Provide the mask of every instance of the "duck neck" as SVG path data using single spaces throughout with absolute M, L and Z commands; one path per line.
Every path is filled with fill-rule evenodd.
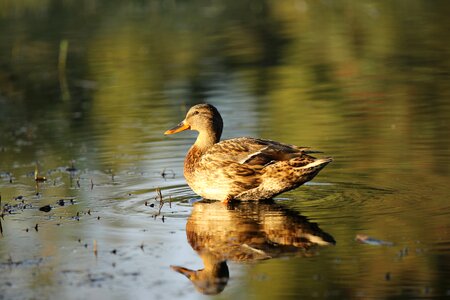
M 200 150 L 205 151 L 212 146 L 220 141 L 220 134 L 212 130 L 207 130 L 209 131 L 203 131 L 199 132 L 199 134 L 195 142 L 194 146 Z

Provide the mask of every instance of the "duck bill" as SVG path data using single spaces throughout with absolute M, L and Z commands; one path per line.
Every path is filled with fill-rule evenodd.
M 167 135 L 174 134 L 182 131 L 190 129 L 190 126 L 183 121 L 176 126 L 175 127 L 168 130 L 163 134 Z
M 172 266 L 174 265 L 170 266 L 172 270 L 173 270 L 181 274 L 182 274 L 188 278 L 191 279 L 191 278 L 196 272 L 192 270 L 183 267 L 177 266 Z

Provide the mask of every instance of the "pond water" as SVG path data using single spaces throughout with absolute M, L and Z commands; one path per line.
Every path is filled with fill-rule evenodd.
M 0 1 L 0 193 L 1 197 L 0 274 L 0 299 L 173 299 L 178 296 L 188 299 L 286 299 L 293 298 L 398 299 L 450 297 L 450 140 L 449 136 L 450 98 L 450 22 L 448 1 L 184 1 Z M 277 197 L 273 203 L 245 203 L 228 206 L 215 202 L 204 202 L 188 188 L 182 174 L 184 156 L 196 137 L 193 131 L 166 137 L 162 132 L 178 123 L 191 105 L 206 101 L 217 106 L 225 122 L 223 138 L 253 136 L 319 149 L 335 159 L 311 183 Z M 46 180 L 35 182 L 35 169 Z

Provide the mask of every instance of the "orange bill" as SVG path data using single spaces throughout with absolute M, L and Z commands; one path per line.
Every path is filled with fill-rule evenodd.
M 176 126 L 175 127 L 168 130 L 164 133 L 165 135 L 174 134 L 185 130 L 190 129 L 190 126 L 183 121 Z
M 184 275 L 188 278 L 191 278 L 196 272 L 192 270 L 183 267 L 170 265 L 171 269 L 179 273 Z

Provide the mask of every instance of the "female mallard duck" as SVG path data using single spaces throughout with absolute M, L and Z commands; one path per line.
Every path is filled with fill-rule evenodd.
M 313 152 L 305 148 L 279 143 L 274 141 L 244 137 L 220 141 L 223 125 L 221 116 L 216 108 L 209 104 L 200 104 L 192 107 L 188 112 L 184 120 L 175 127 L 165 132 L 166 135 L 180 132 L 188 129 L 198 131 L 199 135 L 187 154 L 184 164 L 184 175 L 188 184 L 194 192 L 206 199 L 219 200 L 226 202 L 233 200 L 262 200 L 272 198 L 284 192 L 298 187 L 311 179 L 332 160 L 331 158 L 317 159 L 307 154 Z

